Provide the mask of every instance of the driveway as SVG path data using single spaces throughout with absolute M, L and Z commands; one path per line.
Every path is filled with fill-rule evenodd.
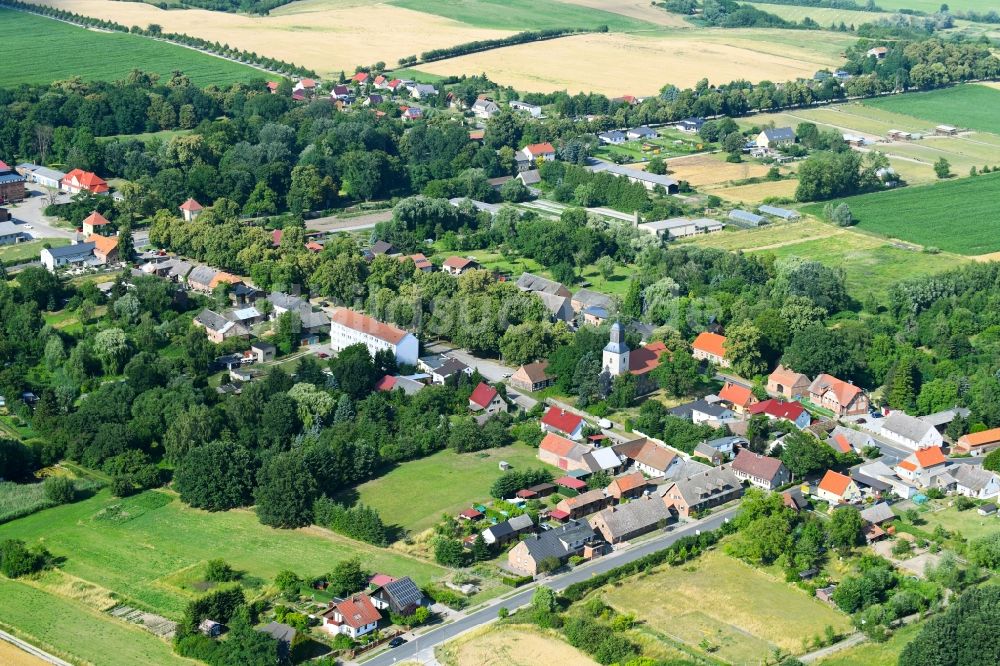
M 357 216 L 345 217 L 331 216 L 306 220 L 305 224 L 307 231 L 332 232 L 361 230 L 372 228 L 378 223 L 392 220 L 392 208 Z
M 64 238 L 73 239 L 77 237 L 74 230 L 57 226 L 54 218 L 46 217 L 42 212 L 47 205 L 46 191 L 34 184 L 28 184 L 26 188 L 29 197 L 16 205 L 8 206 L 14 222 L 33 227 L 29 229 L 24 229 L 25 233 L 36 239 L 51 238 Z M 70 195 L 62 193 L 57 196 L 57 203 L 66 203 L 70 201 Z
M 413 641 L 394 649 L 386 650 L 363 663 L 372 666 L 387 666 L 412 659 L 424 664 L 434 663 L 434 647 L 470 630 L 491 623 L 497 619 L 498 611 L 502 607 L 512 611 L 529 603 L 536 587 L 532 585 L 505 599 L 492 601 L 485 606 L 450 623 L 428 631 Z M 701 520 L 680 526 L 631 548 L 618 551 L 560 574 L 543 578 L 537 582 L 559 592 L 571 585 L 666 548 L 683 537 L 718 528 L 738 511 L 739 507 L 735 506 Z
M 466 350 L 458 348 L 446 343 L 433 343 L 426 347 L 427 351 L 433 354 L 441 354 L 445 353 L 449 356 L 458 360 L 470 367 L 477 369 L 484 378 L 491 382 L 502 382 L 514 372 L 515 368 L 509 367 L 495 360 L 479 358 Z

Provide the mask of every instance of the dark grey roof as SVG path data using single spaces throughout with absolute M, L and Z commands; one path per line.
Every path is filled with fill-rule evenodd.
M 276 351 L 276 346 L 272 344 L 265 342 L 260 341 L 256 341 L 251 344 L 251 348 L 259 349 L 263 351 Z
M 528 538 L 523 541 L 531 557 L 537 562 L 548 557 L 564 558 L 575 551 L 569 544 L 593 539 L 596 535 L 593 529 L 587 522 L 580 520 L 573 520 L 563 525 Z
M 386 584 L 382 588 L 395 603 L 400 608 L 405 608 L 411 605 L 419 605 L 423 598 L 423 594 L 411 578 L 407 576 Z
M 742 487 L 741 481 L 727 465 L 716 468 L 712 468 L 685 478 L 677 479 L 675 483 L 678 491 L 687 503 L 692 506 L 700 504 L 707 499 L 725 495 Z M 671 486 L 664 486 L 663 493 L 667 490 Z
M 25 178 L 18 174 L 10 172 L 12 173 L 8 173 L 0 174 L 0 184 L 8 184 L 20 182 L 24 182 Z
M 717 450 L 721 448 L 732 447 L 738 445 L 742 446 L 750 444 L 745 438 L 733 435 L 735 436 L 728 436 L 705 441 L 705 444 L 710 447 Z
M 950 472 L 959 485 L 974 491 L 979 492 L 989 484 L 996 476 L 993 472 L 983 469 L 980 467 L 967 464 L 958 464 L 950 469 Z
M 654 137 L 658 136 L 657 132 L 653 130 L 647 126 L 640 126 L 628 130 L 628 134 L 636 135 L 642 137 Z
M 518 177 L 524 185 L 531 185 L 541 183 L 541 178 L 539 170 L 535 169 L 531 169 L 518 174 Z
M 689 403 L 683 404 L 669 410 L 670 414 L 683 418 L 690 419 L 694 410 L 712 417 L 719 418 L 731 410 L 718 403 L 710 403 L 703 399 L 700 399 Z
M 884 492 L 889 490 L 893 487 L 889 484 L 873 477 L 867 475 L 857 470 L 853 470 L 850 475 L 853 480 L 860 485 L 866 486 L 876 490 Z
M 524 291 L 541 292 L 552 294 L 557 294 L 561 291 L 566 289 L 561 283 L 536 275 L 525 272 L 519 278 L 517 282 L 517 287 Z
M 605 294 L 585 288 L 579 290 L 572 295 L 572 300 L 579 302 L 585 307 L 589 307 L 593 306 L 600 307 L 607 309 L 612 306 L 612 298 Z
M 449 358 L 434 370 L 435 373 L 446 378 L 459 373 L 466 371 L 468 366 L 457 359 Z
M 769 140 L 795 140 L 795 134 L 791 127 L 782 127 L 780 128 L 770 128 L 762 131 Z
M 393 245 L 387 242 L 383 241 L 376 241 L 371 247 L 371 252 L 376 255 L 381 254 L 391 254 L 395 253 L 395 249 Z
M 889 414 L 881 423 L 882 428 L 903 438 L 913 441 L 920 441 L 934 426 L 927 422 L 900 411 L 896 411 Z
M 218 273 L 215 269 L 207 266 L 197 266 L 191 270 L 188 276 L 188 281 L 205 285 L 209 285 L 213 279 Z
M 646 496 L 639 499 L 623 504 L 605 509 L 598 514 L 607 527 L 612 539 L 619 538 L 643 530 L 653 528 L 662 520 L 668 520 L 673 516 L 672 512 L 659 497 L 651 496 Z
M 603 132 L 598 135 L 601 139 L 609 141 L 626 141 L 626 136 L 624 132 L 613 130 L 614 131 Z
M 87 242 L 72 245 L 50 248 L 47 250 L 53 258 L 72 257 L 93 252 L 96 245 L 94 242 Z
M 221 315 L 207 308 L 201 311 L 195 318 L 196 322 L 214 331 L 220 331 L 227 327 L 231 322 Z
M 268 635 L 282 643 L 290 644 L 296 635 L 296 630 L 292 627 L 288 625 L 272 621 L 266 625 L 255 629 L 260 632 Z
M 877 524 L 893 519 L 895 515 L 887 502 L 881 502 L 864 509 L 860 513 L 861 518 L 870 523 Z

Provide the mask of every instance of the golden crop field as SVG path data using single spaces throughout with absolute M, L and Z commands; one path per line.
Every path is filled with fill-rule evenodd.
M 442 646 L 436 656 L 445 666 L 531 666 L 535 664 L 571 664 L 583 666 L 596 666 L 596 662 L 577 649 L 564 642 L 555 631 L 548 635 L 534 626 L 515 626 L 491 627 L 473 632 Z
M 751 39 L 735 38 L 717 42 L 719 30 L 681 30 L 654 35 L 610 33 L 581 35 L 483 52 L 420 66 L 421 70 L 440 75 L 486 73 L 496 81 L 522 90 L 546 92 L 563 88 L 571 93 L 591 91 L 614 96 L 627 94 L 644 95 L 653 94 L 664 84 L 671 83 L 680 87 L 693 86 L 704 77 L 717 84 L 742 79 L 755 82 L 766 80 L 780 81 L 812 76 L 816 71 L 835 62 L 827 54 L 811 52 L 804 47 L 788 46 L 778 54 L 769 42 L 754 43 Z
M 688 157 L 673 158 L 667 161 L 668 170 L 674 179 L 687 181 L 694 187 L 724 183 L 731 181 L 764 176 L 770 168 L 757 162 L 746 161 L 739 163 L 729 163 L 724 160 L 724 154 L 700 154 Z
M 46 662 L 41 659 L 21 650 L 13 645 L 4 641 L 0 641 L 0 663 L 6 664 L 10 666 L 45 666 Z
M 667 11 L 661 8 L 654 6 L 646 0 L 561 0 L 567 3 L 610 12 L 664 26 L 686 28 L 693 27 L 682 16 Z
M 291 4 L 274 11 L 271 16 L 259 17 L 196 9 L 166 11 L 145 3 L 108 0 L 29 0 L 38 4 L 52 6 L 88 16 L 144 27 L 152 23 L 160 24 L 165 32 L 179 32 L 277 58 L 313 69 L 323 77 L 330 77 L 342 71 L 353 72 L 356 65 L 383 61 L 393 66 L 399 58 L 435 48 L 441 48 L 475 40 L 495 38 L 510 34 L 506 31 L 475 28 L 452 20 L 426 13 L 358 0 L 308 0 Z
M 752 184 L 712 189 L 711 193 L 723 198 L 744 203 L 758 203 L 770 197 L 778 197 L 793 198 L 798 182 L 795 178 L 789 180 L 771 181 Z

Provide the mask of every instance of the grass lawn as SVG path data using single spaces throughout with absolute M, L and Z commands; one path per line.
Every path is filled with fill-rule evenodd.
M 534 448 L 520 443 L 508 447 L 473 453 L 458 454 L 451 450 L 443 450 L 425 458 L 405 462 L 386 474 L 357 486 L 355 490 L 358 501 L 377 509 L 385 522 L 416 533 L 431 527 L 440 519 L 443 513 L 456 514 L 473 503 L 489 500 L 489 488 L 500 474 L 499 465 L 500 460 L 509 462 L 513 469 L 548 468 L 555 473 L 555 469 L 547 466 L 538 459 Z
M 8 245 L 0 246 L 0 262 L 9 263 L 18 263 L 39 259 L 41 251 L 45 245 L 52 247 L 61 247 L 69 244 L 69 239 L 63 238 L 49 238 Z
M 985 86 L 974 84 L 966 84 L 927 92 L 888 96 L 863 102 L 867 106 L 909 115 L 937 124 L 947 124 L 962 128 L 966 128 L 1000 134 L 1000 91 Z
M 33 53 L 30 62 L 10 57 L 0 59 L 0 78 L 8 87 L 23 83 L 46 84 L 78 75 L 88 80 L 118 80 L 135 68 L 169 77 L 172 70 L 181 70 L 199 85 L 219 84 L 224 85 L 237 81 L 246 81 L 266 77 L 265 73 L 240 64 L 183 47 L 131 34 L 103 32 L 75 26 L 52 19 L 9 9 L 0 9 L 0 40 L 11 53 Z M 79 65 L 83 52 L 100 56 L 85 59 L 86 66 Z M 79 63 L 67 70 L 66 62 Z M 38 49 L 39 43 L 44 43 L 45 49 Z
M 989 516 L 980 516 L 974 507 L 965 511 L 960 511 L 954 506 L 948 507 L 946 501 L 937 500 L 930 502 L 919 509 L 921 518 L 925 520 L 926 524 L 918 526 L 922 531 L 932 532 L 938 524 L 950 531 L 958 531 L 965 539 L 972 540 L 985 536 L 997 533 L 1000 529 L 1000 522 L 995 515 Z M 896 511 L 903 510 L 911 505 L 907 504 Z
M 147 144 L 155 140 L 166 142 L 176 137 L 190 134 L 192 130 L 181 129 L 176 130 L 164 130 L 135 134 L 118 135 L 105 137 L 101 137 L 96 139 L 98 143 L 108 142 L 114 140 L 137 140 Z
M 964 255 L 977 255 L 1000 251 L 1000 218 L 996 214 L 996 202 L 1000 194 L 1000 172 L 986 175 L 945 181 L 930 185 L 862 195 L 835 201 L 834 205 L 844 202 L 848 204 L 860 229 Z M 824 204 L 818 203 L 803 207 L 805 211 L 821 216 Z
M 369 569 L 411 576 L 421 584 L 443 573 L 441 567 L 347 539 L 320 529 L 278 530 L 261 525 L 250 510 L 211 513 L 187 507 L 172 494 L 164 491 L 149 491 L 123 500 L 115 499 L 106 490 L 85 501 L 49 509 L 0 526 L 0 539 L 19 538 L 31 543 L 43 543 L 54 555 L 67 558 L 63 569 L 69 574 L 104 587 L 139 605 L 172 618 L 180 617 L 191 593 L 169 581 L 182 570 L 216 557 L 224 559 L 237 569 L 269 582 L 281 569 L 290 569 L 304 577 L 322 574 L 344 559 L 358 556 Z
M 694 647 L 704 639 L 717 648 L 711 655 L 732 663 L 754 663 L 768 658 L 775 645 L 793 653 L 802 651 L 803 642 L 823 633 L 826 626 L 831 626 L 840 634 L 850 628 L 849 618 L 780 579 L 745 564 L 718 551 L 712 551 L 685 567 L 663 567 L 631 579 L 621 586 L 604 588 L 606 603 L 623 612 L 632 612 L 652 629 Z
M 880 644 L 865 642 L 830 656 L 817 662 L 817 666 L 897 666 L 899 656 L 905 645 L 916 637 L 922 625 L 917 623 L 902 628 L 894 633 L 887 642 Z
M 34 643 L 46 650 L 74 661 L 111 666 L 131 666 L 135 664 L 154 664 L 168 666 L 195 663 L 173 654 L 170 644 L 138 626 L 116 620 L 83 604 L 44 591 L 22 582 L 13 581 L 0 577 L 0 597 L 3 601 L 3 612 L 0 618 L 0 627 Z M 133 558 L 123 553 L 123 559 L 116 564 L 122 566 Z M 0 662 L 6 663 L 0 652 Z
M 426 72 L 413 68 L 400 68 L 391 72 L 393 78 L 410 79 L 419 82 L 435 84 L 443 80 L 447 77 Z
M 449 18 L 474 27 L 516 31 L 571 28 L 595 29 L 603 25 L 616 32 L 657 29 L 655 24 L 602 10 L 550 0 L 390 0 L 392 5 Z

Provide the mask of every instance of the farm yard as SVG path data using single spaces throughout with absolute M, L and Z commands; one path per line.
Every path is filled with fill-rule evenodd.
M 906 278 L 946 271 L 967 260 L 957 255 L 923 253 L 914 248 L 892 243 L 884 239 L 850 229 L 842 229 L 808 218 L 800 222 L 776 224 L 754 230 L 736 230 L 696 237 L 685 241 L 706 247 L 754 253 L 770 253 L 778 258 L 795 257 L 818 261 L 826 265 L 844 269 L 848 291 L 858 300 L 871 293 L 882 297 L 894 283 Z
M 849 205 L 859 229 L 963 255 L 974 256 L 1000 251 L 1000 220 L 996 216 L 996 202 L 1000 194 L 1000 174 L 992 174 L 951 180 L 931 185 L 863 195 L 840 200 Z M 812 204 L 802 209 L 817 215 L 821 214 L 823 204 Z M 949 224 L 941 224 L 941 220 L 949 220 Z
M 438 648 L 435 653 L 436 659 L 446 666 L 532 666 L 536 664 L 557 664 L 564 663 L 585 666 L 596 666 L 596 662 L 564 641 L 557 632 L 547 633 L 531 625 L 510 625 L 499 627 L 490 627 L 472 632 Z
M 749 566 L 718 551 L 712 551 L 683 567 L 664 567 L 628 580 L 627 584 L 606 588 L 603 593 L 604 601 L 620 612 L 634 613 L 638 620 L 671 639 L 682 641 L 693 648 L 707 644 L 713 647 L 713 657 L 734 663 L 747 663 L 768 658 L 776 646 L 787 652 L 799 652 L 807 642 L 830 626 L 837 632 L 847 631 L 850 626 L 849 618 L 803 592 L 761 570 Z
M 153 490 L 125 499 L 115 499 L 106 490 L 81 502 L 49 509 L 0 526 L 0 538 L 20 538 L 31 544 L 43 541 L 52 554 L 66 558 L 62 572 L 97 585 L 136 605 L 177 620 L 194 593 L 174 580 L 184 580 L 183 571 L 219 556 L 250 576 L 269 582 L 280 570 L 292 568 L 302 575 L 317 575 L 330 570 L 338 561 L 360 556 L 366 567 L 385 572 L 404 571 L 423 584 L 444 571 L 438 566 L 341 537 L 318 527 L 295 531 L 272 529 L 261 525 L 253 513 L 245 510 L 211 513 L 193 509 L 181 503 L 173 494 Z
M 442 513 L 455 514 L 470 506 L 471 501 L 488 501 L 490 487 L 499 473 L 498 465 L 501 460 L 509 462 L 514 469 L 542 468 L 546 466 L 536 458 L 536 450 L 523 444 L 516 444 L 508 447 L 476 453 L 458 454 L 449 449 L 401 465 L 384 475 L 360 485 L 355 490 L 360 503 L 376 508 L 381 515 L 414 533 L 430 528 L 439 521 Z M 461 483 L 454 483 L 460 477 Z
M 0 9 L 0 40 L 10 52 L 34 52 L 30 66 L 22 59 L 9 57 L 0 59 L 0 80 L 9 86 L 25 83 L 45 83 L 77 76 L 92 80 L 117 80 L 125 77 L 131 69 L 137 68 L 167 76 L 174 70 L 182 70 L 197 85 L 225 85 L 235 82 L 263 78 L 267 74 L 253 68 L 191 49 L 135 35 L 91 30 L 19 11 Z M 67 62 L 76 62 L 82 52 L 95 55 L 87 60 L 87 67 L 67 67 Z M 38 51 L 39 35 L 44 32 L 45 49 Z

